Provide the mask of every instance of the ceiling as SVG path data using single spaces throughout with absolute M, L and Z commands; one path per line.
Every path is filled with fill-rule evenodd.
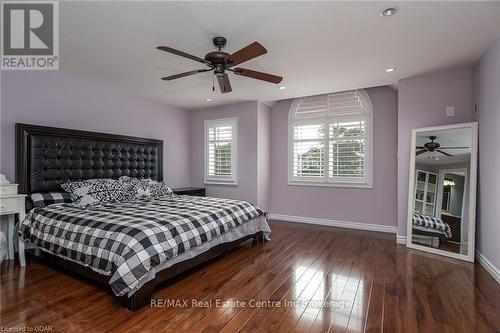
M 423 146 L 425 143 L 430 142 L 429 136 L 436 136 L 435 142 L 437 142 L 443 147 L 469 147 L 466 149 L 443 150 L 446 152 L 453 155 L 453 157 L 446 156 L 442 154 L 434 152 L 427 152 L 420 155 L 416 156 L 416 163 L 427 165 L 439 166 L 442 165 L 451 164 L 468 163 L 470 160 L 472 140 L 472 133 L 471 128 L 462 128 L 458 129 L 454 129 L 435 131 L 421 132 L 417 134 L 416 141 L 416 146 Z M 433 155 L 438 159 L 432 159 Z
M 60 1 L 60 68 L 62 72 L 109 85 L 139 95 L 184 108 L 197 108 L 253 100 L 268 102 L 289 98 L 350 89 L 384 85 L 394 85 L 402 78 L 444 70 L 471 67 L 488 48 L 500 33 L 500 2 L 252 2 L 80 2 Z M 276 85 L 230 74 L 233 92 L 222 95 L 218 89 L 212 93 L 212 74 L 204 73 L 168 82 L 160 80 L 161 77 L 204 67 L 199 63 L 157 50 L 155 46 L 166 45 L 201 57 L 214 50 L 210 39 L 220 34 L 229 40 L 225 51 L 231 53 L 257 40 L 267 48 L 268 53 L 240 66 L 283 76 L 284 91 Z M 395 16 L 385 18 L 378 15 L 381 10 L 391 5 L 400 8 Z M 396 67 L 396 72 L 386 73 L 385 68 Z M 209 105 L 206 98 L 214 99 Z

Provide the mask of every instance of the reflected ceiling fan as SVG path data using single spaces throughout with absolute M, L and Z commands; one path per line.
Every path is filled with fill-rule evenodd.
M 161 78 L 168 81 L 204 72 L 213 71 L 218 81 L 221 92 L 226 93 L 231 92 L 232 90 L 227 71 L 233 72 L 234 74 L 272 83 L 277 84 L 282 81 L 282 77 L 270 74 L 234 66 L 236 66 L 268 52 L 260 43 L 254 42 L 243 48 L 231 54 L 221 51 L 225 47 L 227 40 L 223 37 L 214 37 L 213 44 L 219 50 L 207 53 L 203 59 L 193 55 L 165 46 L 158 46 L 157 49 L 196 61 L 209 67 L 195 70 Z
M 470 147 L 441 147 L 441 145 L 437 142 L 434 141 L 438 138 L 435 136 L 428 136 L 428 137 L 431 141 L 424 144 L 424 146 L 417 146 L 416 149 L 417 149 L 416 154 L 417 156 L 427 152 L 438 152 L 444 155 L 451 157 L 453 157 L 454 156 L 442 150 L 455 149 L 467 149 Z

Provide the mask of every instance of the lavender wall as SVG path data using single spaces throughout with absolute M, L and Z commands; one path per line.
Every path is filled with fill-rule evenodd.
M 268 211 L 270 210 L 270 206 L 271 198 L 270 194 L 271 190 L 270 185 L 271 161 L 271 113 L 271 109 L 269 106 L 259 103 L 258 108 L 257 130 L 258 136 L 257 147 L 257 202 L 258 206 Z
M 15 135 L 14 124 L 17 122 L 104 132 L 155 138 L 164 140 L 165 168 L 164 173 L 166 181 L 173 187 L 190 185 L 189 162 L 189 112 L 180 109 L 126 94 L 103 85 L 96 84 L 51 71 L 3 71 L 1 81 L 2 90 L 1 113 L 1 173 L 5 174 L 9 180 L 14 181 L 15 173 Z
M 396 180 L 397 122 L 397 91 L 387 87 L 380 87 L 367 89 L 373 104 L 374 114 L 374 185 L 373 189 L 308 186 L 296 186 L 287 184 L 288 114 L 292 100 L 280 101 L 271 110 L 271 154 L 272 158 L 271 175 L 271 213 L 289 215 L 374 224 L 396 226 L 397 199 L 396 192 L 397 187 Z
M 471 105 L 471 71 L 461 71 L 410 78 L 399 81 L 398 90 L 398 115 L 397 133 L 398 148 L 397 187 L 398 235 L 406 235 L 406 225 L 409 169 L 411 129 L 430 126 L 468 122 L 472 120 Z M 446 117 L 446 106 L 455 106 L 455 117 Z
M 248 201 L 253 203 L 257 203 L 257 169 L 258 151 L 257 147 L 258 141 L 258 102 L 247 102 L 238 104 L 194 110 L 190 111 L 190 133 L 191 137 L 190 146 L 191 177 L 193 186 L 205 186 L 207 189 L 207 195 L 218 197 L 238 199 Z M 238 117 L 238 185 L 204 185 L 204 121 L 208 119 L 216 119 L 229 118 L 232 117 Z
M 499 129 L 500 117 L 500 37 L 482 58 L 473 71 L 473 102 L 477 104 L 478 111 L 476 116 L 479 123 L 479 165 L 478 202 L 477 210 L 478 214 L 477 229 L 477 249 L 492 263 L 500 269 L 500 225 L 499 221 L 500 209 L 498 202 L 500 195 L 500 182 L 498 176 L 498 167 L 500 163 L 500 151 L 498 147 L 500 140 L 500 133 Z
M 165 140 L 165 177 L 171 186 L 203 186 L 203 132 L 204 120 L 238 116 L 239 122 L 239 186 L 207 186 L 208 195 L 240 199 L 255 202 L 274 213 L 279 214 L 386 225 L 397 225 L 400 234 L 406 234 L 406 213 L 410 132 L 411 128 L 471 121 L 471 71 L 461 71 L 406 79 L 399 82 L 399 93 L 387 87 L 367 88 L 374 107 L 374 189 L 360 189 L 331 187 L 289 186 L 287 182 L 287 131 L 290 100 L 278 102 L 272 109 L 255 102 L 187 111 L 123 93 L 106 86 L 88 82 L 56 72 L 4 71 L 1 78 L 2 90 L 0 139 L 1 171 L 14 181 L 14 123 L 19 122 L 158 138 Z M 477 116 L 480 123 L 480 198 L 478 208 L 478 249 L 499 267 L 497 240 L 492 236 L 500 234 L 499 224 L 495 222 L 499 212 L 493 200 L 499 196 L 500 186 L 489 181 L 496 178 L 490 165 L 499 165 L 500 156 L 493 145 L 498 141 L 497 125 L 500 121 L 500 98 L 497 92 L 500 82 L 500 43 L 498 40 L 474 70 L 474 95 L 480 111 Z M 446 118 L 445 107 L 455 105 L 455 118 Z M 396 162 L 396 150 L 400 156 Z

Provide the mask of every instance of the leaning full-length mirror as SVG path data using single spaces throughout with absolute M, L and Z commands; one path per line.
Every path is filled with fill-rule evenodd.
M 477 161 L 477 123 L 472 123 L 432 127 L 412 130 L 412 136 L 410 178 L 408 200 L 408 234 L 407 245 L 411 247 L 470 261 L 474 260 L 475 204 Z

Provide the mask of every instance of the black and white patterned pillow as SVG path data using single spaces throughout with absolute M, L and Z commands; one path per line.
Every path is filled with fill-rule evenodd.
M 133 178 L 126 176 L 122 176 L 118 179 L 121 183 L 129 185 L 134 193 L 134 197 L 137 198 L 149 197 L 150 196 L 149 187 L 149 179 L 143 179 Z
M 149 186 L 150 196 L 154 198 L 155 198 L 167 195 L 170 195 L 174 192 L 163 182 L 159 182 L 152 180 L 151 179 Z
M 103 204 L 111 202 L 117 202 L 130 200 L 134 200 L 134 193 L 130 185 L 125 184 L 117 180 L 111 179 L 88 179 L 90 180 L 74 181 L 61 184 L 61 187 L 70 194 L 73 202 L 78 206 L 84 208 L 90 206 Z
M 150 197 L 155 198 L 163 196 L 172 194 L 173 192 L 164 182 L 160 182 L 150 179 L 144 179 L 132 178 L 127 176 L 123 176 L 118 179 L 123 183 L 131 185 L 135 196 L 135 198 L 141 198 Z
M 30 200 L 33 207 L 38 207 L 42 208 L 47 206 L 51 204 L 60 203 L 71 203 L 72 201 L 70 194 L 67 192 L 48 192 L 44 193 L 32 193 L 30 196 Z

